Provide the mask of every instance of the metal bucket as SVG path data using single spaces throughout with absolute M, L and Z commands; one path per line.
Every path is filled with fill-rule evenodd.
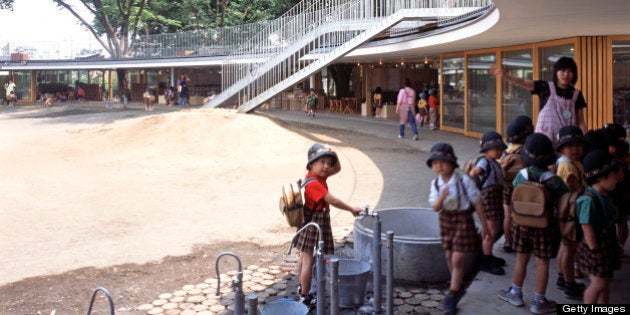
M 396 208 L 392 209 L 384 209 L 377 211 L 382 225 L 381 242 L 386 243 L 386 231 L 394 231 L 394 280 L 403 283 L 432 283 L 445 282 L 450 279 L 450 275 L 441 243 L 439 225 L 438 213 L 431 209 L 415 208 Z M 354 258 L 371 263 L 374 256 L 372 252 L 373 230 L 373 217 L 367 216 L 354 222 Z M 475 272 L 476 261 L 481 252 L 465 254 L 465 275 L 469 275 Z M 387 266 L 387 249 L 384 245 L 381 249 L 382 266 Z M 382 275 L 385 276 L 386 270 L 382 267 Z
M 364 299 L 371 268 L 370 264 L 360 260 L 352 259 L 339 259 L 339 275 L 338 279 L 339 283 L 339 306 L 346 308 L 354 308 L 364 304 Z M 331 269 L 329 264 L 327 264 L 327 270 L 328 278 L 331 279 Z
M 300 302 L 296 301 L 274 301 L 262 307 L 261 312 L 262 315 L 280 315 L 278 314 L 287 315 L 305 315 L 309 312 L 309 308 L 304 304 Z

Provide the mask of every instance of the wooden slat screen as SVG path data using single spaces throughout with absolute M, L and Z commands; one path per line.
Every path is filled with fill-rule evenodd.
M 576 86 L 583 92 L 588 106 L 586 112 L 585 119 L 588 128 L 600 128 L 606 123 L 612 121 L 612 105 L 608 100 L 608 95 L 611 88 L 608 78 L 612 75 L 609 68 L 606 63 L 609 48 L 607 44 L 607 38 L 602 36 L 587 36 L 579 38 L 576 56 L 576 61 L 579 68 L 579 79 Z

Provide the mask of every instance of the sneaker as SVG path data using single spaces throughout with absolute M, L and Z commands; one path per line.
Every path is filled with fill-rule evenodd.
M 514 251 L 514 250 L 511 246 L 511 245 L 506 243 L 506 244 L 502 245 L 504 246 L 502 247 L 504 252 L 509 253 L 513 253 Z
M 497 266 L 501 267 L 506 266 L 506 261 L 503 259 L 499 257 L 493 256 L 494 255 L 490 256 L 491 262 L 496 264 Z
M 556 288 L 560 290 L 565 290 L 567 287 L 567 283 L 565 281 L 563 276 L 558 276 L 557 280 L 556 281 Z
M 414 135 L 412 139 L 413 141 L 417 141 L 419 138 L 417 134 L 415 135 Z
M 399 135 L 398 134 L 398 139 L 403 139 L 404 137 L 405 136 Z
M 457 307 L 458 300 L 456 298 L 456 293 L 449 291 L 449 292 L 445 297 L 443 301 L 443 307 L 442 307 L 444 314 L 455 314 Z
M 575 282 L 571 283 L 566 283 L 565 281 L 565 285 L 566 289 L 564 291 L 564 296 L 569 299 L 578 300 L 582 300 L 584 289 L 584 288 L 583 284 L 579 284 Z
M 499 267 L 496 263 L 490 262 L 485 262 L 481 264 L 480 269 L 482 271 L 483 271 L 496 275 L 503 275 L 505 274 L 505 270 L 500 266 Z
M 299 302 L 303 303 L 304 304 L 309 307 L 314 307 L 316 304 L 316 298 L 311 294 L 303 294 L 305 295 L 301 295 Z
M 537 300 L 535 299 L 531 301 L 531 303 L 530 312 L 534 314 L 540 314 L 555 313 L 556 311 L 556 302 L 552 300 L 548 300 L 545 298 L 541 299 L 543 300 Z
M 524 302 L 522 298 L 522 292 L 515 294 L 511 293 L 511 287 L 510 287 L 506 290 L 499 290 L 499 291 L 498 295 L 500 299 L 509 303 L 515 306 L 519 307 L 524 305 Z

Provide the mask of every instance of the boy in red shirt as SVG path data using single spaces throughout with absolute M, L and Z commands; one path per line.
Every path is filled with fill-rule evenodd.
M 329 191 L 326 180 L 330 176 L 337 174 L 341 169 L 337 154 L 328 146 L 316 143 L 308 150 L 308 162 L 306 167 L 308 171 L 306 178 L 316 178 L 304 187 L 304 208 L 305 224 L 311 222 L 317 223 L 321 229 L 324 243 L 321 249 L 321 254 L 334 254 L 334 243 L 330 220 L 330 205 L 350 212 L 356 217 L 363 209 L 359 207 L 353 207 L 332 195 Z M 300 283 L 298 289 L 301 301 L 308 306 L 314 305 L 315 300 L 313 295 L 309 293 L 313 276 L 314 254 L 313 249 L 317 246 L 318 232 L 316 228 L 308 228 L 301 232 L 297 239 L 296 246 L 300 252 L 300 257 L 298 263 L 298 276 Z

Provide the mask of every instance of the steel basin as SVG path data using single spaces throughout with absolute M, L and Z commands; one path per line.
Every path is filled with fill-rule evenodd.
M 392 208 L 377 211 L 381 222 L 381 274 L 385 277 L 387 264 L 386 231 L 394 231 L 394 255 L 393 276 L 395 281 L 406 283 L 435 283 L 448 281 L 450 276 L 440 238 L 438 213 L 431 209 L 421 208 Z M 372 243 L 374 217 L 367 216 L 354 221 L 354 258 L 373 264 Z M 465 275 L 475 272 L 480 252 L 465 255 Z

